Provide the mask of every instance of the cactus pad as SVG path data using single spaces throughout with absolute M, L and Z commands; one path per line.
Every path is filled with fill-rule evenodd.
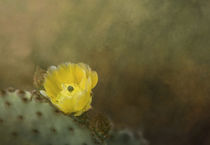
M 140 131 L 138 132 L 133 132 L 127 129 L 122 129 L 124 130 L 114 130 L 111 135 L 109 139 L 107 140 L 107 144 L 110 145 L 148 145 L 148 143 L 143 137 L 141 132 Z
M 0 98 L 0 144 L 5 145 L 95 145 L 96 143 L 91 135 L 91 131 L 86 127 L 81 125 L 76 122 L 70 117 L 64 114 L 57 110 L 46 100 L 35 95 L 31 95 L 31 92 L 10 89 L 6 91 L 1 91 Z

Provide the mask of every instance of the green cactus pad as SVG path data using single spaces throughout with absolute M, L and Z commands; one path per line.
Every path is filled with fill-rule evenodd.
M 46 100 L 37 96 L 31 95 L 31 93 L 26 91 L 14 90 L 11 89 L 7 91 L 1 91 L 0 100 L 0 144 L 3 145 L 95 145 L 96 143 L 91 135 L 91 131 L 86 127 L 81 125 L 76 122 L 70 117 L 64 114 L 59 111 L 54 107 Z
M 140 131 L 138 132 L 133 132 L 127 129 L 122 129 L 124 130 L 116 130 L 112 131 L 110 138 L 107 140 L 107 144 L 110 145 L 148 145 L 148 143 L 143 137 L 141 132 Z

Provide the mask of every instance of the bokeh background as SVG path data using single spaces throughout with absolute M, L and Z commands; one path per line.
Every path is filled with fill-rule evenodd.
M 151 145 L 210 145 L 210 24 L 210 0 L 58 0 L 0 0 L 0 89 L 11 87 L 32 90 L 33 86 L 32 80 L 35 66 L 39 66 L 43 68 L 65 62 L 85 62 L 98 72 L 99 76 L 99 82 L 97 86 L 94 90 L 94 97 L 93 107 L 109 115 L 116 126 L 143 130 L 144 135 Z

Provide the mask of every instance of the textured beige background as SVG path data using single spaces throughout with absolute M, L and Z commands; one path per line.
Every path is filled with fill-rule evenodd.
M 94 91 L 95 96 L 94 101 L 94 107 L 108 114 L 118 126 L 125 126 L 143 129 L 145 135 L 149 140 L 151 144 L 160 145 L 194 145 L 202 145 L 210 143 L 206 138 L 210 138 L 210 43 L 210 1 L 206 0 L 58 0 L 0 0 L 0 88 L 5 88 L 10 87 L 32 89 L 32 78 L 35 66 L 38 65 L 44 68 L 53 64 L 57 64 L 68 61 L 75 62 L 84 62 L 88 64 L 99 73 L 99 82 Z

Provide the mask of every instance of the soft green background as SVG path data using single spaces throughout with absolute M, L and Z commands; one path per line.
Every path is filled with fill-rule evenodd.
M 117 126 L 125 126 L 135 128 L 143 129 L 145 135 L 152 145 L 194 145 L 198 145 L 210 144 L 210 123 L 210 29 L 210 1 L 206 0 L 0 0 L 0 88 L 6 88 L 10 86 L 18 88 L 32 89 L 32 79 L 35 66 L 38 65 L 44 68 L 53 64 L 59 64 L 63 62 L 85 62 L 98 72 L 99 76 L 99 82 L 97 86 L 94 90 L 94 99 L 93 106 L 98 109 L 108 114 Z

